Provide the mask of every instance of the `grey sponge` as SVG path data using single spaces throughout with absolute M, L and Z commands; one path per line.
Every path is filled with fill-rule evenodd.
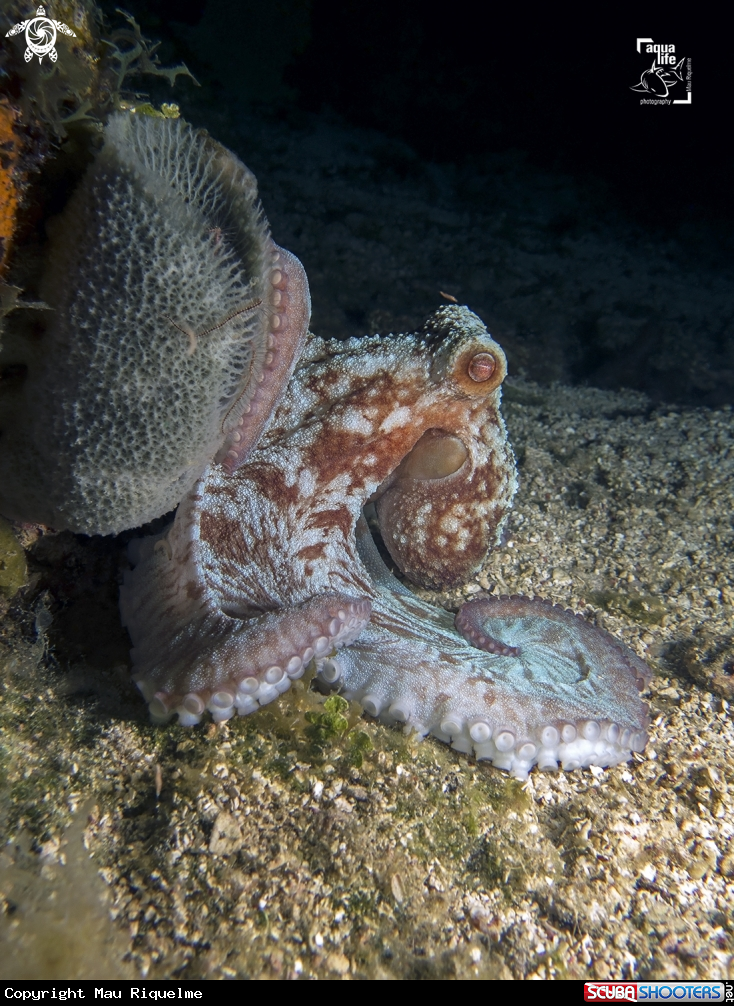
M 40 295 L 53 310 L 42 313 L 47 327 L 40 337 L 17 319 L 4 358 L 29 367 L 21 391 L 0 397 L 0 511 L 7 516 L 87 533 L 112 533 L 144 523 L 174 508 L 223 444 L 234 403 L 244 395 L 268 348 L 266 283 L 274 249 L 257 198 L 256 179 L 232 153 L 182 121 L 119 113 L 106 126 L 104 145 L 60 216 L 49 225 L 50 239 Z

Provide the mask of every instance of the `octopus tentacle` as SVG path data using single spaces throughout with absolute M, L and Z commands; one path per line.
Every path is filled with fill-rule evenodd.
M 249 453 L 260 438 L 264 427 L 281 397 L 303 348 L 310 318 L 311 307 L 309 287 L 305 271 L 299 260 L 291 253 L 272 243 L 271 266 L 264 285 L 268 290 L 266 308 L 268 334 L 261 347 L 258 358 L 253 360 L 251 370 L 242 392 L 229 409 L 223 421 L 224 443 L 216 458 L 229 475 L 244 463 Z
M 354 641 L 369 621 L 371 606 L 369 599 L 334 595 L 315 598 L 301 605 L 248 620 L 236 620 L 221 614 L 213 632 L 203 638 L 200 626 L 196 636 L 197 653 L 190 661 L 187 675 L 178 674 L 171 682 L 166 653 L 136 661 L 134 679 L 148 702 L 153 720 L 163 722 L 178 714 L 180 723 L 185 726 L 197 724 L 207 709 L 217 723 L 238 714 L 245 715 L 272 701 L 289 688 L 292 680 L 300 678 L 313 658 L 319 660 Z M 185 642 L 190 643 L 189 633 L 185 633 Z
M 354 641 L 369 620 L 371 607 L 369 598 L 340 591 L 324 592 L 269 612 L 254 604 L 234 612 L 226 585 L 211 574 L 212 554 L 201 527 L 202 501 L 207 496 L 203 479 L 182 503 L 174 523 L 160 536 L 132 542 L 128 553 L 135 568 L 125 574 L 121 595 L 122 620 L 132 639 L 133 676 L 148 702 L 154 719 L 163 721 L 178 713 L 181 724 L 194 725 L 208 709 L 215 720 L 226 719 L 238 712 L 241 716 L 276 698 L 315 656 L 319 658 Z M 226 488 L 230 478 L 220 473 L 218 486 Z
M 370 623 L 352 646 L 339 655 L 339 672 L 336 683 L 346 697 L 359 701 L 369 713 L 388 723 L 404 723 L 406 728 L 421 735 L 430 734 L 523 779 L 534 765 L 546 771 L 594 765 L 609 766 L 628 760 L 632 752 L 644 749 L 650 719 L 638 692 L 651 674 L 643 662 L 610 636 L 575 615 L 549 603 L 517 597 L 470 602 L 461 609 L 465 618 L 513 652 L 491 652 L 467 642 L 455 629 L 451 615 L 405 592 L 385 569 L 364 523 L 356 529 L 359 552 L 377 587 Z M 316 668 L 325 685 L 334 681 Z
M 503 646 L 508 652 L 501 655 L 521 656 L 521 645 L 513 646 L 489 635 L 490 630 L 507 639 L 522 640 L 526 632 L 542 626 L 543 635 L 536 633 L 542 644 L 557 649 L 558 639 L 564 633 L 578 641 L 586 652 L 579 651 L 579 661 L 604 663 L 612 660 L 634 679 L 637 689 L 641 690 L 649 684 L 652 675 L 650 669 L 636 654 L 606 631 L 590 624 L 583 616 L 543 598 L 530 599 L 521 595 L 503 596 L 477 599 L 463 604 L 455 619 L 456 628 L 474 645 L 498 654 Z M 491 639 L 490 645 L 483 645 L 482 638 Z
M 455 619 L 456 627 L 464 638 L 473 645 L 488 652 L 503 656 L 520 657 L 520 648 L 503 643 L 483 631 L 482 616 L 485 610 L 476 604 L 467 603 L 462 606 Z

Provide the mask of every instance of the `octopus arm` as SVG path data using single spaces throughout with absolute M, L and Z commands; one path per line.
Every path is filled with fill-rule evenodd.
M 135 567 L 125 575 L 121 593 L 121 612 L 132 641 L 133 677 L 144 696 L 155 721 L 164 721 L 177 714 L 182 725 L 194 725 L 208 709 L 216 721 L 252 711 L 273 700 L 303 674 L 307 665 L 354 641 L 369 621 L 372 603 L 367 598 L 336 593 L 323 594 L 291 606 L 250 618 L 237 618 L 223 611 L 220 597 L 203 562 L 205 551 L 200 548 L 199 524 L 190 517 L 200 498 L 195 491 L 183 504 L 173 524 L 163 535 L 134 542 L 129 555 Z

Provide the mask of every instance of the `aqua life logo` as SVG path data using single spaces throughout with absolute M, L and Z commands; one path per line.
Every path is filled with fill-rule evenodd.
M 36 12 L 36 17 L 16 24 L 6 33 L 6 37 L 11 37 L 25 31 L 26 49 L 24 56 L 25 62 L 30 62 L 35 54 L 42 64 L 43 56 L 48 55 L 51 62 L 56 62 L 58 55 L 56 47 L 57 32 L 76 37 L 75 32 L 63 23 L 47 17 L 44 6 L 39 6 Z
M 691 59 L 684 56 L 679 58 L 674 44 L 656 44 L 652 38 L 637 38 L 637 52 L 645 58 L 645 67 L 642 71 L 639 83 L 630 87 L 631 90 L 641 93 L 646 96 L 640 99 L 640 104 L 671 105 L 692 104 L 692 82 Z M 652 56 L 652 63 L 648 62 Z

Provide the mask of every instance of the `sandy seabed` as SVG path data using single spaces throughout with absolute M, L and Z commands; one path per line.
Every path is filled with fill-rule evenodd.
M 508 384 L 504 411 L 520 464 L 521 485 L 507 539 L 472 582 L 456 593 L 423 595 L 452 608 L 483 591 L 537 593 L 582 612 L 645 656 L 655 671 L 649 698 L 653 722 L 649 746 L 627 766 L 551 775 L 534 772 L 524 785 L 431 739 L 419 743 L 346 709 L 342 718 L 302 682 L 276 704 L 250 717 L 196 730 L 151 727 L 127 677 L 124 634 L 115 625 L 115 573 L 124 556 L 121 542 L 47 534 L 28 542 L 31 583 L 6 613 L 2 646 L 2 821 L 8 840 L 0 859 L 0 887 L 6 906 L 0 932 L 15 950 L 0 965 L 3 977 L 300 978 L 720 978 L 731 976 L 734 881 L 732 726 L 734 574 L 731 519 L 734 455 L 731 411 L 655 409 L 641 394 L 540 386 L 519 379 Z

